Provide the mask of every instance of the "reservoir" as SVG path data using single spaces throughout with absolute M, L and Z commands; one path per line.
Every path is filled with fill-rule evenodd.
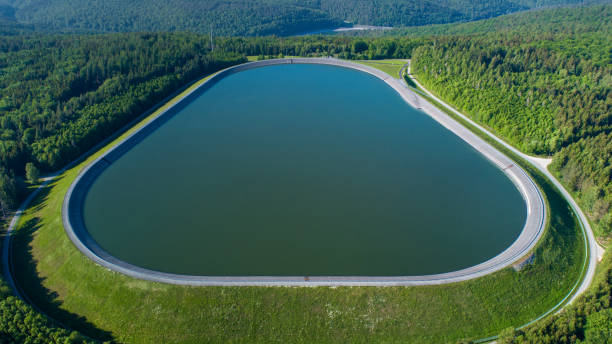
M 406 276 L 449 272 L 479 264 L 503 252 L 519 235 L 526 221 L 526 204 L 515 185 L 503 172 L 466 143 L 424 113 L 413 108 L 380 79 L 362 72 L 333 66 L 291 64 L 262 67 L 232 74 L 201 90 L 173 109 L 174 115 L 108 167 L 96 178 L 84 197 L 82 215 L 85 228 L 98 245 L 117 258 L 140 267 L 169 273 L 210 276 Z

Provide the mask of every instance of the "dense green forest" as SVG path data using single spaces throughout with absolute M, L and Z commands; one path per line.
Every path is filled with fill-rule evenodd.
M 489 35 L 482 37 L 452 37 L 435 39 L 431 44 L 415 50 L 413 70 L 425 84 L 479 121 L 485 124 L 527 153 L 548 155 L 585 136 L 592 136 L 612 129 L 609 99 L 610 93 L 610 69 L 608 37 L 604 34 L 590 33 L 575 36 L 557 35 L 532 36 L 528 35 Z
M 280 55 L 293 56 L 332 56 L 345 59 L 376 59 L 399 58 L 409 58 L 414 48 L 423 44 L 428 40 L 421 38 L 406 38 L 402 37 L 386 38 L 367 38 L 336 36 L 306 36 L 283 38 L 267 36 L 269 37 L 229 38 L 218 38 L 215 42 L 217 48 L 223 51 L 243 54 L 250 56 L 275 57 Z
M 87 32 L 175 31 L 184 31 L 209 33 L 212 28 L 216 35 L 263 35 L 270 34 L 285 35 L 323 28 L 342 25 L 342 21 L 330 17 L 320 9 L 296 4 L 291 1 L 271 0 L 198 1 L 180 0 L 172 1 L 150 0 L 141 1 L 131 0 L 126 1 L 86 0 L 48 1 L 12 1 L 4 6 L 15 6 L 11 17 L 19 22 L 32 24 L 40 31 Z
M 391 26 L 409 26 L 466 21 L 492 17 L 533 8 L 584 3 L 580 0 L 440 0 L 380 0 L 374 1 L 352 0 L 234 0 L 228 1 L 212 0 L 45 0 L 0 0 L 0 17 L 20 23 L 33 25 L 37 30 L 56 32 L 99 32 L 164 31 L 184 31 L 208 33 L 212 28 L 217 35 L 287 35 L 344 25 L 344 21 L 360 24 Z
M 550 167 L 565 185 L 576 194 L 581 207 L 594 222 L 596 233 L 604 237 L 604 241 L 608 241 L 612 227 L 612 131 L 594 136 L 588 136 L 563 148 L 556 154 Z
M 4 282 L 0 280 L 0 343 L 32 343 L 30 344 L 61 343 L 92 343 L 94 342 L 74 331 L 70 331 L 60 327 L 44 316 L 38 313 L 30 306 L 13 295 L 10 289 Z
M 371 36 L 408 36 L 413 37 L 451 35 L 467 35 L 487 33 L 515 32 L 564 33 L 577 33 L 609 30 L 609 22 L 611 15 L 612 7 L 604 5 L 596 5 L 592 6 L 577 6 L 535 10 L 510 14 L 489 19 L 462 23 L 429 25 L 381 31 L 368 31 L 355 34 Z M 597 18 L 601 20 L 585 20 L 585 18 Z

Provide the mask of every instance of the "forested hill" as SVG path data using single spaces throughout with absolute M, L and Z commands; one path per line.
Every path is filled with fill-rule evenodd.
M 557 33 L 574 34 L 584 32 L 610 31 L 610 20 L 612 20 L 612 7 L 608 5 L 593 5 L 591 6 L 581 6 L 559 7 L 548 9 L 541 9 L 510 14 L 488 19 L 463 23 L 429 25 L 416 27 L 400 28 L 392 30 L 366 32 L 362 34 L 369 36 L 398 36 L 425 37 L 435 35 L 468 35 L 490 33 L 514 32 L 523 33 L 543 33 L 552 34 Z
M 216 35 L 287 35 L 342 25 L 347 21 L 359 24 L 390 26 L 409 26 L 467 21 L 493 17 L 513 12 L 534 8 L 582 3 L 582 0 L 381 0 L 375 1 L 353 0 L 133 0 L 0 0 L 0 18 L 23 24 L 32 24 L 38 31 L 57 32 L 99 32 L 164 31 L 184 31 L 208 33 L 212 28 Z

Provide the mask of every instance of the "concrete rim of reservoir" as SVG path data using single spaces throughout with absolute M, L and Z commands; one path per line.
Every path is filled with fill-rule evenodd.
M 99 265 L 135 278 L 158 282 L 182 285 L 203 286 L 406 286 L 442 284 L 463 281 L 483 276 L 502 269 L 515 262 L 532 250 L 544 231 L 547 216 L 545 202 L 539 189 L 527 173 L 508 157 L 411 90 L 401 81 L 377 69 L 359 64 L 332 58 L 294 58 L 290 59 L 277 59 L 245 63 L 222 70 L 185 95 L 141 128 L 116 144 L 84 168 L 70 186 L 64 198 L 62 209 L 62 219 L 65 230 L 69 238 L 80 251 Z M 163 123 L 165 118 L 173 115 L 169 110 L 200 88 L 213 85 L 217 81 L 229 75 L 249 69 L 280 64 L 316 64 L 329 65 L 353 69 L 370 74 L 382 80 L 399 94 L 409 105 L 424 112 L 470 145 L 505 173 L 518 189 L 526 203 L 527 213 L 525 224 L 517 239 L 500 254 L 478 265 L 447 273 L 415 276 L 220 276 L 207 276 L 185 275 L 160 272 L 132 265 L 111 255 L 98 245 L 89 234 L 82 221 L 82 208 L 85 197 L 89 188 L 101 172 Z

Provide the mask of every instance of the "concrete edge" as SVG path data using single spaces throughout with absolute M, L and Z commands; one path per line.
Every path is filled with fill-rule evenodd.
M 330 58 L 294 58 L 251 62 L 231 67 L 220 71 L 179 99 L 149 122 L 116 144 L 82 169 L 69 188 L 64 198 L 62 209 L 62 219 L 65 230 L 69 238 L 80 251 L 96 263 L 108 269 L 141 279 L 158 282 L 182 285 L 203 286 L 406 286 L 443 284 L 468 280 L 486 275 L 505 268 L 532 250 L 543 233 L 546 222 L 546 206 L 539 189 L 527 173 L 509 158 L 414 92 L 400 81 L 377 69 L 356 63 Z M 89 235 L 82 221 L 81 211 L 83 201 L 89 186 L 104 169 L 171 117 L 176 106 L 197 92 L 201 92 L 226 76 L 245 70 L 267 66 L 292 63 L 330 65 L 358 70 L 372 75 L 380 79 L 395 90 L 409 105 L 421 110 L 473 147 L 505 173 L 513 182 L 525 200 L 527 209 L 527 218 L 523 229 L 518 237 L 508 248 L 498 255 L 480 264 L 464 269 L 442 274 L 415 276 L 374 277 L 366 276 L 294 276 L 286 277 L 264 276 L 226 277 L 185 275 L 164 273 L 135 266 L 115 258 L 102 249 Z

